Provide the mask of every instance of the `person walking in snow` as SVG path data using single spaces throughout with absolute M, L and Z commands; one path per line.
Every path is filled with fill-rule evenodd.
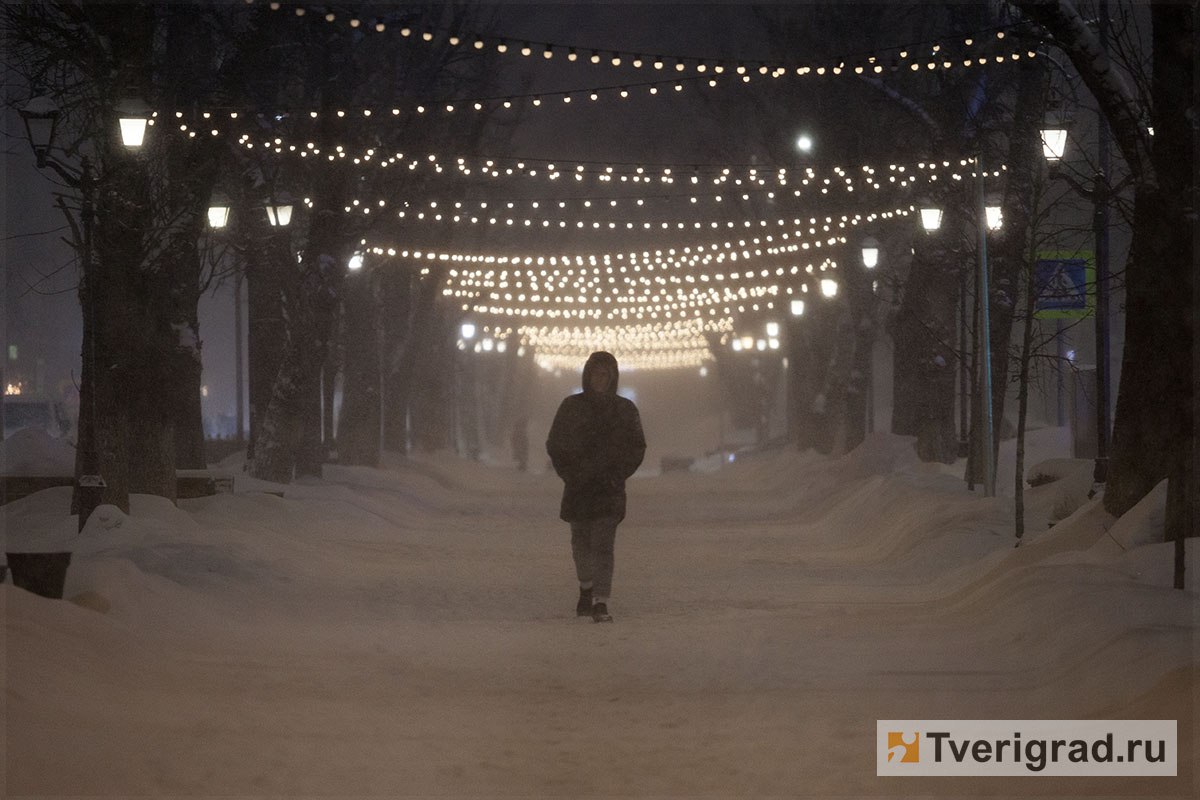
M 614 544 L 617 526 L 625 517 L 626 505 L 625 481 L 637 470 L 643 459 L 646 445 L 638 410 L 633 402 L 617 395 L 619 372 L 616 358 L 606 351 L 591 353 L 583 369 L 583 391 L 564 398 L 555 416 L 545 447 L 557 474 L 564 482 L 560 518 L 570 524 L 572 550 L 580 591 L 576 610 L 578 616 L 591 616 L 595 622 L 612 622 L 608 609 L 614 564 Z

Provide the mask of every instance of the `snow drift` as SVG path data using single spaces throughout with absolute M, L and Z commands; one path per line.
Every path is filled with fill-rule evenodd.
M 7 788 L 11 794 L 449 795 L 453 796 L 978 794 L 1093 793 L 1100 783 L 1031 777 L 1010 785 L 961 779 L 888 781 L 874 776 L 875 719 L 1142 717 L 1180 719 L 1182 778 L 1122 782 L 1128 794 L 1187 790 L 1192 774 L 1191 697 L 1196 677 L 1196 595 L 1169 589 L 1170 548 L 1154 541 L 1160 493 L 1117 522 L 1091 500 L 1048 528 L 1051 503 L 1030 503 L 1043 517 L 1026 544 L 1014 549 L 1011 502 L 968 494 L 957 477 L 914 460 L 911 440 L 878 434 L 841 460 L 790 452 L 760 453 L 713 473 L 674 473 L 630 482 L 629 517 L 618 533 L 613 626 L 597 626 L 574 617 L 575 590 L 565 525 L 557 520 L 558 480 L 439 456 L 372 469 L 329 467 L 324 480 L 278 488 L 238 480 L 238 493 L 179 502 L 135 496 L 129 516 L 107 509 L 78 534 L 65 509 L 70 490 L 44 491 L 3 508 L 10 546 L 73 550 L 65 602 L 48 601 L 4 585 L 7 659 Z

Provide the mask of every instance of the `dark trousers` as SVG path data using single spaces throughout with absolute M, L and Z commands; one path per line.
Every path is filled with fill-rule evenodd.
M 601 598 L 610 597 L 614 565 L 614 547 L 616 530 L 619 520 L 613 517 L 571 522 L 571 536 L 572 550 L 578 579 L 581 583 L 592 582 L 594 596 Z

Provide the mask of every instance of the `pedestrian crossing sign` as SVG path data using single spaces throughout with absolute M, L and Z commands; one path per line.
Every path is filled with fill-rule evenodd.
M 1042 319 L 1057 319 L 1085 317 L 1091 315 L 1094 305 L 1095 274 L 1093 253 L 1084 251 L 1041 253 L 1035 265 L 1034 276 L 1034 289 L 1036 293 L 1035 316 Z

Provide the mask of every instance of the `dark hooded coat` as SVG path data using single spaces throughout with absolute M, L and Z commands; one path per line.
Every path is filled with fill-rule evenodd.
M 558 409 L 545 445 L 555 470 L 564 483 L 560 515 L 564 521 L 573 522 L 609 517 L 624 519 L 626 508 L 625 481 L 637 470 L 643 459 L 646 445 L 638 411 L 633 402 L 616 394 L 619 373 L 616 358 L 609 353 L 601 351 L 592 354 L 587 361 L 583 373 L 583 392 L 566 397 Z M 613 377 L 606 392 L 596 392 L 590 388 L 590 374 L 599 365 L 605 366 Z

